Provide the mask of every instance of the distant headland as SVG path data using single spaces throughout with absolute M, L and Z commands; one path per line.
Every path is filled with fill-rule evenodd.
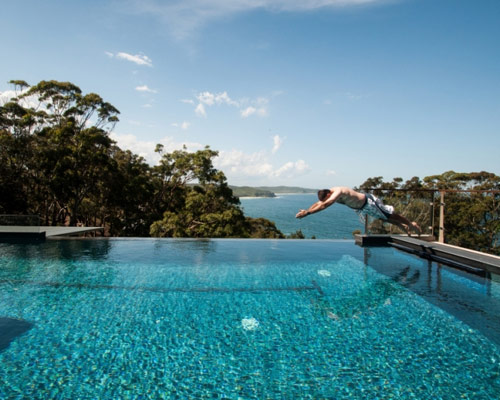
M 315 193 L 317 189 L 304 188 L 300 187 L 284 186 L 260 186 L 256 187 L 244 186 L 234 186 L 230 185 L 229 187 L 232 189 L 233 193 L 236 197 L 276 197 L 277 194 L 292 194 Z

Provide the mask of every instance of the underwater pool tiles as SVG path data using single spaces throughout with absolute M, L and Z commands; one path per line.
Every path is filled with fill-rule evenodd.
M 132 267 L 115 265 L 114 283 L 164 284 L 165 291 L 127 290 L 82 286 L 41 286 L 26 284 L 0 285 L 0 315 L 14 315 L 34 324 L 32 329 L 15 338 L 0 355 L 0 397 L 61 398 L 247 398 L 494 398 L 500 391 L 499 348 L 479 332 L 413 293 L 404 286 L 415 273 L 400 271 L 395 280 L 378 273 L 355 257 L 332 253 L 320 261 L 299 260 L 291 266 L 288 261 L 263 264 L 249 262 L 243 267 L 220 261 L 214 253 L 196 270 L 170 259 L 171 269 L 165 263 L 136 265 L 137 272 L 154 278 L 127 276 L 134 272 Z M 186 287 L 186 283 L 237 289 L 214 291 L 183 291 L 172 289 Z M 87 276 L 88 282 L 109 282 L 109 277 Z M 61 281 L 74 282 L 70 270 Z M 174 275 L 176 279 L 158 278 L 167 273 Z M 241 290 L 263 287 L 278 290 Z M 284 290 L 305 286 L 308 290 Z M 104 261 L 95 260 L 92 270 Z

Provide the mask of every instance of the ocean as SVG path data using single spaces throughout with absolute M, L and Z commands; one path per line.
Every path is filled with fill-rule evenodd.
M 274 198 L 240 198 L 242 208 L 246 216 L 257 218 L 262 217 L 270 220 L 274 222 L 279 230 L 288 235 L 294 233 L 298 230 L 302 231 L 306 238 L 314 237 L 318 239 L 353 239 L 352 231 L 359 230 L 363 232 L 364 226 L 359 219 L 356 213 L 351 209 L 343 205 L 338 204 L 334 204 L 321 212 L 310 215 L 302 219 L 296 219 L 295 216 L 299 209 L 306 209 L 317 200 L 316 193 L 309 194 L 281 194 Z

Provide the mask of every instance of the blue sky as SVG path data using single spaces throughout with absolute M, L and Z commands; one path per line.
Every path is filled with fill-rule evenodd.
M 430 176 L 450 170 L 468 172 L 485 170 L 500 175 L 500 0 L 149 0 L 107 1 L 25 0 L 2 3 L 0 83 L 0 96 L 4 102 L 12 90 L 7 81 L 20 78 L 31 84 L 50 79 L 73 82 L 85 93 L 96 92 L 121 111 L 120 121 L 111 135 L 122 148 L 128 148 L 155 164 L 154 146 L 161 142 L 169 152 L 185 144 L 192 151 L 208 145 L 220 154 L 215 163 L 233 185 L 295 185 L 316 188 L 338 185 L 359 186 L 367 177 L 382 176 L 386 179 Z

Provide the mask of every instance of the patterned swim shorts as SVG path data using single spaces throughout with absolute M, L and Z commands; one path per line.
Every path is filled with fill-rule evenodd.
M 388 220 L 388 217 L 395 211 L 393 206 L 386 205 L 378 198 L 371 194 L 365 194 L 366 198 L 365 204 L 361 208 L 356 211 L 360 218 L 364 220 L 364 218 L 368 215 L 376 219 Z

